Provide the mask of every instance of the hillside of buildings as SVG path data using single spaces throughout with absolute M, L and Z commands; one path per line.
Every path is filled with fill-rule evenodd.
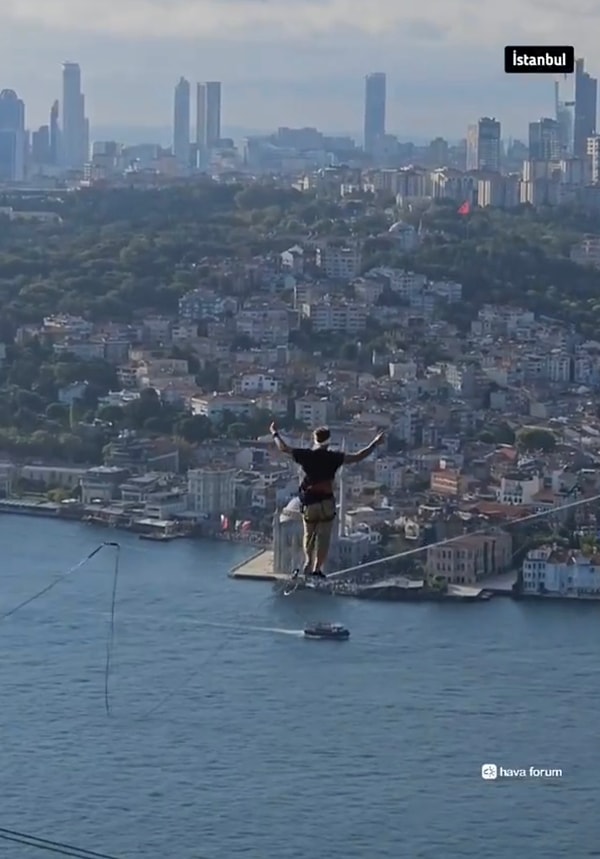
M 1 334 L 9 338 L 16 325 L 35 322 L 55 312 L 84 316 L 92 321 L 132 322 L 152 313 L 177 314 L 179 298 L 199 287 L 244 302 L 258 292 L 288 296 L 290 287 L 276 287 L 272 281 L 281 269 L 280 253 L 298 244 L 305 254 L 304 281 L 323 287 L 333 297 L 345 281 L 340 298 L 354 297 L 351 281 L 377 266 L 406 267 L 433 279 L 458 281 L 463 287 L 459 317 L 464 322 L 486 302 L 518 303 L 530 310 L 557 316 L 584 328 L 599 324 L 600 304 L 596 300 L 600 278 L 596 267 L 600 214 L 572 206 L 536 209 L 525 204 L 512 209 L 481 208 L 461 217 L 453 200 L 439 200 L 398 206 L 395 196 L 368 185 L 350 196 L 284 187 L 217 183 L 206 180 L 195 185 L 146 190 L 118 189 L 90 189 L 39 199 L 4 197 L 0 202 L 0 299 L 3 309 Z
M 483 521 L 503 525 L 520 512 L 552 510 L 566 498 L 594 496 L 600 452 L 600 423 L 596 404 L 600 381 L 600 343 L 594 338 L 600 318 L 600 217 L 579 207 L 457 210 L 457 203 L 443 200 L 412 205 L 369 185 L 342 194 L 344 183 L 311 189 L 203 181 L 162 189 L 87 189 L 49 196 L 6 195 L 0 217 L 0 451 L 7 464 L 0 489 L 6 494 L 50 493 L 53 498 L 75 497 L 85 503 L 128 504 L 134 494 L 141 507 L 247 523 L 268 539 L 275 513 L 295 493 L 296 474 L 263 437 L 272 418 L 298 443 L 315 425 L 328 424 L 346 449 L 358 450 L 380 429 L 386 429 L 387 445 L 347 477 L 343 529 L 358 561 L 382 550 L 471 529 Z M 482 571 L 449 572 L 445 557 L 432 562 L 435 574 L 470 580 Z M 518 541 L 497 549 L 506 564 L 525 543 Z M 584 506 L 577 526 L 594 530 L 594 512 Z M 485 557 L 483 543 L 473 557 Z

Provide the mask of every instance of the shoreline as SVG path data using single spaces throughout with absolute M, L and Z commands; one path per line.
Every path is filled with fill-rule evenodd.
M 180 539 L 203 539 L 255 547 L 257 555 L 271 545 L 271 540 L 265 535 L 255 532 L 224 532 L 220 530 L 208 531 L 201 527 L 193 526 L 184 520 L 151 520 L 141 517 L 135 519 L 126 512 L 117 508 L 101 507 L 90 505 L 67 505 L 42 499 L 38 500 L 32 498 L 12 499 L 0 499 L 0 515 L 18 515 L 26 517 L 52 519 L 68 522 L 78 522 L 104 529 L 108 528 L 137 535 L 141 538 L 153 540 L 157 542 L 169 542 Z
M 492 578 L 488 583 L 484 580 L 472 586 L 449 585 L 449 592 L 436 591 L 432 589 L 427 590 L 414 586 L 404 586 L 396 582 L 385 581 L 365 584 L 340 585 L 317 583 L 310 591 L 323 595 L 350 598 L 373 602 L 385 602 L 422 603 L 426 602 L 447 603 L 486 603 L 495 598 L 510 599 L 514 601 L 544 602 L 585 604 L 600 605 L 600 595 L 596 597 L 587 597 L 564 595 L 534 594 L 523 594 L 514 592 L 512 587 L 517 578 L 517 570 L 507 574 Z M 274 584 L 287 580 L 288 576 L 273 572 L 273 550 L 263 549 L 235 565 L 228 573 L 228 577 L 241 581 L 270 582 Z
M 254 532 L 245 533 L 214 531 L 209 533 L 191 529 L 186 532 L 167 533 L 168 526 L 181 527 L 184 523 L 173 520 L 156 520 L 151 524 L 145 519 L 145 524 L 130 520 L 126 523 L 118 520 L 117 515 L 123 511 L 87 506 L 72 507 L 41 499 L 0 499 L 0 514 L 28 516 L 39 518 L 51 518 L 66 522 L 78 522 L 135 534 L 140 538 L 159 543 L 183 539 L 207 540 L 251 547 L 255 550 L 249 557 L 235 565 L 228 573 L 228 577 L 239 580 L 277 583 L 288 577 L 274 572 L 272 543 L 265 535 Z M 600 595 L 540 594 L 514 592 L 511 585 L 498 586 L 497 581 L 492 580 L 488 583 L 483 581 L 460 591 L 460 586 L 450 586 L 458 592 L 443 593 L 406 588 L 391 582 L 365 585 L 355 584 L 351 588 L 319 587 L 314 589 L 317 593 L 378 602 L 447 602 L 456 603 L 487 602 L 494 597 L 508 597 L 515 601 L 600 605 Z M 103 513 L 108 517 L 92 518 L 94 514 Z M 514 582 L 517 574 L 513 572 Z M 387 588 L 388 594 L 382 593 Z

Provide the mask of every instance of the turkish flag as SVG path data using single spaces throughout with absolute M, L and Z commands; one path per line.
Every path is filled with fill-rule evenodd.
M 458 208 L 457 213 L 460 215 L 466 215 L 470 214 L 471 210 L 471 206 L 469 201 L 466 201 Z

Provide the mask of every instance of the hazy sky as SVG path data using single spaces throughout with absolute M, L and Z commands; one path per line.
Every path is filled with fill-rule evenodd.
M 223 124 L 266 130 L 281 125 L 315 125 L 326 131 L 358 130 L 362 127 L 363 77 L 369 70 L 388 73 L 388 129 L 401 136 L 464 136 L 466 125 L 483 114 L 501 119 L 504 135 L 525 136 L 527 121 L 553 113 L 552 77 L 503 74 L 503 45 L 573 44 L 593 75 L 599 75 L 600 0 L 430 0 L 420 3 L 407 0 L 1 0 L 0 57 L 0 88 L 13 88 L 26 101 L 28 126 L 46 123 L 49 104 L 60 95 L 60 64 L 66 60 L 80 62 L 91 125 L 171 125 L 173 89 L 180 75 L 196 80 L 223 80 Z

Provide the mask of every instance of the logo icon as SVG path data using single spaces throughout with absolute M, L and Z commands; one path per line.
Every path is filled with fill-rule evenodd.
M 497 771 L 497 766 L 494 764 L 483 764 L 481 767 L 481 777 L 485 780 L 493 780 L 497 779 L 498 772 Z

